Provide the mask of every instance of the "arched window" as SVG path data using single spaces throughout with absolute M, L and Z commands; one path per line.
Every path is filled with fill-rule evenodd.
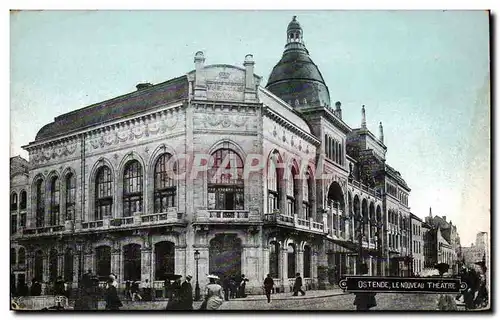
M 104 216 L 112 216 L 113 194 L 112 175 L 109 167 L 103 165 L 98 171 L 96 176 L 95 189 L 95 212 L 94 221 L 103 220 Z
M 296 273 L 296 254 L 295 245 L 293 244 L 289 244 L 287 249 L 288 249 L 287 255 L 288 265 L 288 278 L 294 278 Z
M 11 265 L 15 265 L 17 263 L 16 258 L 16 250 L 15 248 L 11 248 L 10 251 L 10 263 Z
M 71 248 L 67 248 L 65 252 L 64 259 L 64 280 L 67 281 L 72 282 L 73 280 L 73 272 L 74 272 L 73 268 L 74 258 L 73 251 Z
M 167 153 L 160 156 L 156 162 L 154 174 L 154 212 L 159 213 L 166 212 L 169 207 L 176 207 L 176 193 L 177 185 L 176 181 L 172 176 L 176 174 L 177 168 L 177 164 L 175 163 L 170 167 L 169 161 L 172 156 Z
M 109 276 L 111 272 L 111 248 L 108 246 L 100 246 L 95 249 L 96 255 L 96 263 L 97 271 L 96 269 L 97 276 L 101 279 L 108 279 Z
M 130 160 L 126 165 L 124 170 L 123 187 L 123 216 L 128 217 L 132 216 L 136 212 L 142 212 L 143 202 L 143 178 L 142 167 L 140 163 L 136 160 Z
M 175 247 L 174 243 L 166 241 L 162 241 L 154 244 L 155 270 L 155 280 L 165 280 L 165 276 L 168 274 L 175 274 Z
M 12 192 L 11 199 L 11 211 L 16 211 L 18 207 L 18 196 L 16 192 L 14 192 L 13 194 Z
M 130 244 L 123 247 L 124 267 L 124 280 L 137 281 L 141 280 L 141 246 L 137 244 Z
M 304 246 L 303 258 L 304 278 L 310 278 L 311 276 L 311 249 L 308 245 Z
M 38 250 L 35 254 L 34 271 L 34 275 L 35 279 L 39 281 L 43 281 L 43 261 L 44 259 L 42 250 Z
M 279 276 L 279 245 L 280 244 L 275 241 L 270 242 L 269 255 L 269 273 L 272 278 L 278 278 Z
M 296 186 L 295 181 L 296 171 L 294 167 L 292 165 L 292 169 L 288 170 L 287 183 L 287 215 L 292 217 L 295 213 L 295 204 L 296 200 L 295 193 Z
M 60 208 L 60 188 L 59 181 L 58 177 L 53 177 L 51 181 L 50 197 L 50 225 L 55 226 L 53 225 L 58 225 L 60 220 L 59 218 Z
M 239 155 L 227 145 L 219 149 L 212 154 L 212 158 L 213 164 L 208 173 L 208 205 L 209 209 L 224 210 L 244 210 L 244 196 L 243 163 Z
M 36 227 L 39 228 L 44 226 L 45 222 L 45 194 L 44 181 L 43 179 L 39 179 L 36 183 L 35 188 L 36 189 L 35 194 L 35 198 L 36 204 L 35 208 L 36 212 Z
M 312 186 L 312 177 L 308 171 L 303 182 L 303 213 L 306 220 L 310 218 L 311 217 L 312 199 L 313 201 L 312 194 L 313 193 Z
M 13 234 L 17 232 L 17 225 L 18 223 L 17 218 L 17 214 L 11 214 L 11 233 Z
M 22 190 L 20 194 L 21 199 L 20 202 L 20 210 L 26 210 L 27 204 L 27 195 L 25 190 Z
M 55 249 L 51 249 L 49 255 L 49 280 L 52 282 L 56 280 L 58 271 L 58 254 L 56 250 Z
M 24 266 L 26 263 L 26 253 L 24 248 L 22 246 L 19 250 L 18 255 L 18 262 L 19 266 Z
M 278 155 L 273 153 L 270 158 L 267 165 L 268 189 L 268 211 L 271 212 L 276 209 L 280 209 L 280 187 L 279 178 Z
M 66 176 L 66 210 L 65 219 L 68 220 L 72 220 L 74 216 L 75 212 L 76 196 L 76 179 L 73 173 L 68 173 Z

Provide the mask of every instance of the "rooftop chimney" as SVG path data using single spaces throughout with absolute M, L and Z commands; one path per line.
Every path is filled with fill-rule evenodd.
M 153 86 L 153 84 L 149 83 L 140 83 L 136 85 L 136 87 L 138 91 L 141 90 L 146 89 Z
M 362 115 L 361 128 L 366 129 L 366 118 L 365 109 L 365 105 L 363 105 L 362 108 Z

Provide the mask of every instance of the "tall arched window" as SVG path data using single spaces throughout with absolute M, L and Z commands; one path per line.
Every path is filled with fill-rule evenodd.
M 278 278 L 279 276 L 279 245 L 280 244 L 275 241 L 270 242 L 269 255 L 269 273 L 272 278 Z
M 45 222 L 45 194 L 44 181 L 43 179 L 39 179 L 36 183 L 35 189 L 36 188 L 35 194 L 36 198 L 36 200 L 35 198 L 36 204 L 35 208 L 36 212 L 36 227 L 39 228 L 44 226 Z
M 108 279 L 109 276 L 111 272 L 111 248 L 108 246 L 100 246 L 95 249 L 96 263 L 97 271 L 96 269 L 97 276 L 101 279 Z
M 25 210 L 27 206 L 27 195 L 25 190 L 22 190 L 20 194 L 21 196 L 20 206 L 20 210 Z
M 16 211 L 18 207 L 18 196 L 16 192 L 13 192 L 11 196 L 11 211 Z
M 17 263 L 16 258 L 16 250 L 15 248 L 11 248 L 10 251 L 10 263 L 11 265 L 15 265 Z
M 278 163 L 278 158 L 277 154 L 272 154 L 270 158 L 267 165 L 268 189 L 268 209 L 269 213 L 276 209 L 280 209 L 280 184 L 278 178 L 279 178 Z
M 209 209 L 224 210 L 244 210 L 244 196 L 243 163 L 240 157 L 236 152 L 229 148 L 229 143 L 212 154 L 212 158 L 213 164 L 208 173 L 208 205 Z
M 287 249 L 288 249 L 287 255 L 288 265 L 288 278 L 294 278 L 296 273 L 296 249 L 294 244 L 289 244 Z
M 310 278 L 311 276 L 311 249 L 308 245 L 304 246 L 303 258 L 304 278 Z
M 296 174 L 295 168 L 293 167 L 288 171 L 287 182 L 287 215 L 292 216 L 295 214 L 295 200 L 296 202 L 295 193 L 295 180 L 294 178 Z
M 113 194 L 112 175 L 109 167 L 103 165 L 98 171 L 96 176 L 95 195 L 95 212 L 94 221 L 103 220 L 104 216 L 112 216 Z
M 34 275 L 35 279 L 39 281 L 43 281 L 43 265 L 44 255 L 42 250 L 37 250 L 35 254 L 34 271 Z
M 20 227 L 25 227 L 26 225 L 26 213 L 25 211 L 27 207 L 27 194 L 25 190 L 22 190 L 20 194 L 20 211 L 21 209 L 20 218 L 20 224 L 19 222 Z
M 169 207 L 176 207 L 176 192 L 177 186 L 176 180 L 171 176 L 176 174 L 176 162 L 171 167 L 169 161 L 171 159 L 171 155 L 167 153 L 160 156 L 156 162 L 154 174 L 154 212 L 159 213 L 166 212 Z
M 311 174 L 307 173 L 304 180 L 303 181 L 303 213 L 304 217 L 307 221 L 311 216 L 312 193 L 312 179 Z
M 167 241 L 162 241 L 154 244 L 155 270 L 155 280 L 165 280 L 166 274 L 175 274 L 175 244 L 171 242 Z
M 19 249 L 18 256 L 18 262 L 19 266 L 24 266 L 26 263 L 26 253 L 24 247 L 22 247 Z
M 124 280 L 137 281 L 141 279 L 141 246 L 137 244 L 130 244 L 123 247 L 124 267 Z
M 74 272 L 73 268 L 74 258 L 73 251 L 71 248 L 67 248 L 65 252 L 64 257 L 64 280 L 67 281 L 72 282 L 73 280 L 73 272 Z
M 124 170 L 123 187 L 123 216 L 128 217 L 132 216 L 136 212 L 142 212 L 143 202 L 143 178 L 142 167 L 140 163 L 136 160 L 130 160 L 126 165 Z
M 68 173 L 66 176 L 66 197 L 65 195 L 66 203 L 66 209 L 65 219 L 68 220 L 72 220 L 74 216 L 75 212 L 76 198 L 76 179 L 73 173 Z
M 60 186 L 58 177 L 53 177 L 51 181 L 50 196 L 50 225 L 54 226 L 59 224 L 60 208 Z
M 49 280 L 52 282 L 56 280 L 58 271 L 58 255 L 57 250 L 53 249 L 51 249 L 49 255 Z

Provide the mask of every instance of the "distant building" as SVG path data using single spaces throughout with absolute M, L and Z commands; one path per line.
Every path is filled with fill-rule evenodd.
M 411 213 L 411 245 L 410 247 L 411 251 L 411 255 L 413 259 L 412 262 L 412 273 L 415 275 L 419 275 L 422 273 L 424 266 L 424 247 L 423 236 L 422 219 Z
M 432 267 L 438 263 L 446 263 L 450 265 L 450 272 L 457 273 L 462 254 L 461 251 L 460 238 L 456 227 L 451 221 L 447 221 L 446 216 L 432 216 L 432 210 L 430 207 L 429 214 L 425 219 L 426 224 L 429 226 L 429 229 L 424 237 L 425 246 L 427 247 L 427 254 L 424 259 L 426 260 L 426 267 Z
M 469 267 L 474 268 L 476 267 L 475 263 L 485 260 L 487 261 L 487 249 L 488 237 L 487 239 L 488 234 L 485 232 L 479 232 L 476 237 L 476 243 L 471 243 L 470 247 L 462 247 L 462 262 L 465 266 Z

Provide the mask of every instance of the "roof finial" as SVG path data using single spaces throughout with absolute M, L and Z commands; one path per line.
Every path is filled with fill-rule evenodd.
M 380 142 L 384 143 L 384 139 L 383 126 L 381 121 L 379 124 L 379 138 Z
M 297 16 L 295 15 L 294 14 L 292 21 L 296 21 Z
M 365 105 L 363 105 L 362 108 L 362 116 L 361 127 L 364 129 L 366 129 L 366 120 Z

